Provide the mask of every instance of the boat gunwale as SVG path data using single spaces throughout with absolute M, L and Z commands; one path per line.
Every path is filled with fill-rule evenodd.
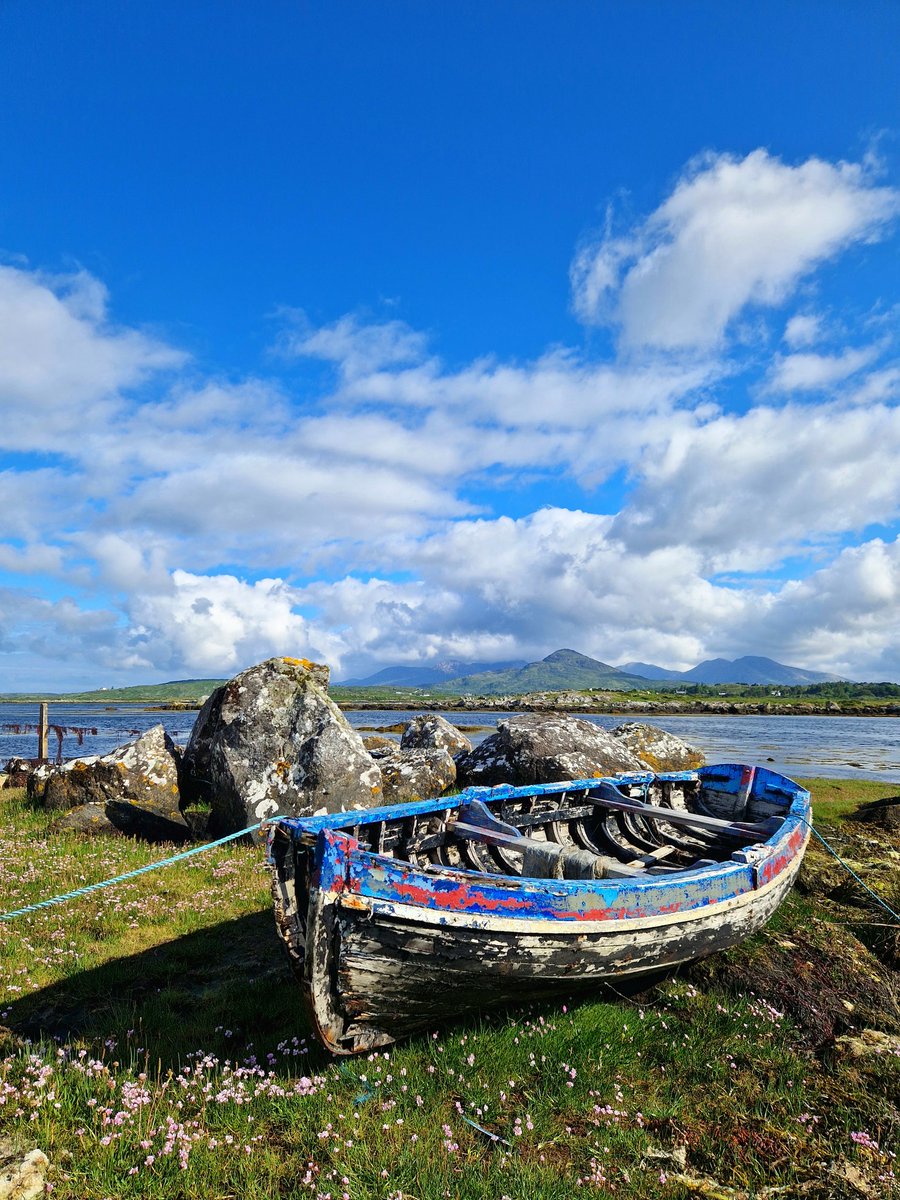
M 616 787 L 649 785 L 655 782 L 661 783 L 702 781 L 704 773 L 729 768 L 747 768 L 743 763 L 715 763 L 693 770 L 657 772 L 633 772 L 615 776 L 602 776 L 542 784 L 481 786 L 470 787 L 452 795 L 417 801 L 334 813 L 322 813 L 307 817 L 277 816 L 270 819 L 269 841 L 280 828 L 295 840 L 316 837 L 324 832 L 348 836 L 346 831 L 386 821 L 395 821 L 464 807 L 472 801 L 499 801 L 587 790 L 605 783 Z M 780 793 L 785 801 L 785 812 L 779 816 L 780 824 L 766 839 L 753 843 L 753 849 L 774 845 L 783 837 L 786 823 L 793 818 L 808 825 L 811 814 L 811 793 L 787 777 L 764 767 L 753 767 L 754 772 L 771 776 L 790 786 L 766 785 L 766 789 Z M 729 862 L 739 850 L 728 859 L 700 868 L 686 868 L 687 872 L 710 869 Z M 389 855 L 379 855 L 395 862 L 404 862 Z M 471 875 L 482 874 L 476 871 L 466 871 Z
M 772 777 L 773 783 L 763 782 L 763 789 L 779 793 L 786 809 L 769 837 L 732 852 L 727 858 L 663 875 L 644 874 L 628 878 L 580 879 L 551 879 L 496 874 L 463 868 L 419 865 L 367 847 L 350 834 L 349 829 L 464 807 L 471 800 L 505 800 L 588 789 L 605 782 L 620 786 L 701 780 L 704 772 L 744 769 L 744 764 L 719 763 L 695 771 L 631 773 L 627 775 L 519 786 L 477 787 L 434 800 L 303 818 L 282 818 L 270 833 L 270 844 L 279 826 L 313 852 L 316 888 L 370 899 L 398 900 L 397 887 L 409 894 L 418 893 L 415 903 L 425 909 L 450 909 L 448 885 L 455 884 L 453 910 L 475 915 L 507 907 L 512 892 L 524 906 L 511 919 L 528 920 L 540 915 L 556 921 L 598 919 L 597 898 L 604 897 L 605 919 L 633 919 L 651 916 L 646 903 L 663 911 L 667 891 L 680 911 L 719 904 L 728 897 L 756 891 L 782 873 L 804 851 L 809 834 L 810 793 L 785 776 L 760 766 L 753 770 Z M 595 905 L 582 916 L 565 905 L 580 898 Z M 717 897 L 710 894 L 728 887 L 732 889 Z

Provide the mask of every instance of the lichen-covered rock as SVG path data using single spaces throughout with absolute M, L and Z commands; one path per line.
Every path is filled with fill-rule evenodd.
M 105 755 L 71 760 L 58 766 L 41 765 L 28 777 L 28 797 L 38 806 L 55 811 L 62 811 L 88 804 L 107 804 L 114 801 L 176 821 L 180 819 L 179 766 L 177 750 L 162 725 L 156 725 L 136 740 Z
M 693 770 L 705 763 L 706 759 L 701 751 L 669 733 L 655 726 L 638 722 L 627 722 L 614 727 L 611 735 L 638 757 L 645 766 L 655 771 L 670 771 Z
M 398 746 L 398 742 L 394 739 L 378 734 L 373 734 L 362 737 L 362 743 L 366 750 L 371 753 L 374 751 L 382 749 L 390 749 Z
M 455 783 L 457 773 L 454 759 L 447 749 L 403 749 L 395 743 L 391 746 L 378 748 L 371 752 L 381 771 L 384 803 L 402 803 L 428 799 L 439 796 Z
M 381 773 L 359 736 L 327 694 L 328 669 L 305 660 L 275 657 L 240 673 L 210 696 L 197 718 L 184 757 L 182 779 L 183 802 L 208 801 L 212 809 L 209 828 L 216 833 L 235 832 L 279 813 L 298 815 L 372 807 L 382 801 Z
M 34 1200 L 46 1194 L 46 1176 L 50 1166 L 47 1156 L 39 1149 L 34 1149 L 21 1157 L 8 1151 L 6 1145 L 0 1145 L 0 1200 Z
M 472 743 L 453 725 L 437 713 L 416 716 L 407 726 L 402 735 L 400 744 L 403 749 L 443 749 L 453 756 L 472 751 Z
M 849 1034 L 841 1036 L 835 1039 L 835 1047 L 840 1053 L 844 1053 L 852 1058 L 862 1058 L 872 1055 L 883 1055 L 900 1056 L 900 1038 L 877 1029 L 869 1028 L 864 1028 L 856 1035 Z
M 19 757 L 13 757 L 8 760 L 4 768 L 2 788 L 7 789 L 27 787 L 28 779 L 34 769 L 34 765 L 30 760 Z
M 472 751 L 456 758 L 458 782 L 463 786 L 508 783 L 519 785 L 612 775 L 624 772 L 646 770 L 645 765 L 618 739 L 613 738 L 606 730 L 589 721 L 565 715 L 532 713 L 519 715 L 498 722 L 497 733 L 488 738 Z
M 105 835 L 120 836 L 121 830 L 110 821 L 106 813 L 106 804 L 93 802 L 71 808 L 55 821 L 52 827 L 53 832 L 69 831 L 91 835 Z
M 177 809 L 164 809 L 146 802 L 124 799 L 106 801 L 105 810 L 106 817 L 121 833 L 148 841 L 181 843 L 191 840 L 193 836 L 192 827 Z

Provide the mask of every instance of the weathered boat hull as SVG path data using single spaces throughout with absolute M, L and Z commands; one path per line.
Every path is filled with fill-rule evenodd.
M 802 789 L 770 784 L 782 777 L 761 772 L 756 811 L 769 817 L 771 836 L 733 851 L 723 862 L 705 862 L 694 869 L 603 879 L 533 879 L 401 861 L 367 847 L 337 827 L 317 828 L 315 822 L 287 822 L 289 837 L 271 838 L 270 853 L 275 870 L 276 918 L 303 987 L 306 1003 L 321 1040 L 335 1053 L 352 1053 L 380 1046 L 465 1013 L 589 987 L 603 981 L 646 975 L 725 949 L 755 932 L 770 918 L 793 882 L 808 836 L 809 797 Z M 556 785 L 571 805 L 573 796 L 594 794 L 598 780 Z M 446 800 L 410 819 L 412 809 L 380 810 L 409 821 L 447 810 Z M 518 800 L 529 789 L 477 789 L 477 798 L 502 796 Z M 461 812 L 476 789 L 453 799 L 453 813 Z M 699 778 L 681 773 L 654 777 L 655 783 Z

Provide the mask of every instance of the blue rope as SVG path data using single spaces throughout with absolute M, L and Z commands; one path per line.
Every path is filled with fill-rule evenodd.
M 831 846 L 822 834 L 813 826 L 811 821 L 801 817 L 805 824 L 807 824 L 812 832 L 839 863 L 854 879 L 876 902 L 882 908 L 900 924 L 900 915 L 896 912 L 861 879 L 859 875 L 851 868 Z
M 0 922 L 6 921 L 86 895 L 147 873 L 154 870 L 165 867 L 229 842 L 260 829 L 267 821 L 262 821 L 252 826 L 225 836 L 213 842 L 187 850 L 164 860 L 159 861 L 117 876 L 110 879 L 85 886 L 0 915 Z

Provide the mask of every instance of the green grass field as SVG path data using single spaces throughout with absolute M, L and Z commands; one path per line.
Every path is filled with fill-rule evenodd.
M 92 1200 L 105 1197 L 230 1198 L 311 1197 L 317 1200 L 430 1200 L 442 1197 L 642 1197 L 887 1196 L 894 1194 L 900 1093 L 898 931 L 819 845 L 811 845 L 798 887 L 766 930 L 743 946 L 684 970 L 639 996 L 562 997 L 552 1006 L 492 1015 L 439 1029 L 387 1052 L 348 1061 L 330 1060 L 312 1041 L 295 986 L 276 942 L 261 848 L 231 847 L 0 926 L 0 1153 L 5 1161 L 38 1147 L 48 1155 L 53 1197 Z M 124 840 L 90 840 L 48 832 L 48 815 L 29 810 L 21 792 L 0 792 L 0 907 L 5 911 L 165 857 L 166 849 Z M 860 803 L 899 791 L 897 785 L 812 780 L 817 824 L 878 893 L 897 907 L 900 840 L 846 818 Z M 888 1036 L 879 1053 L 859 1054 L 843 1038 L 866 1028 Z

